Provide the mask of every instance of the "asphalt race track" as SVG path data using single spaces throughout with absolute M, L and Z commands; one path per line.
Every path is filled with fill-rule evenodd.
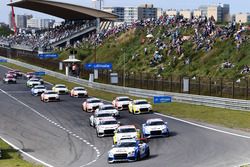
M 6 84 L 0 83 L 0 136 L 34 157 L 55 167 L 82 167 L 87 165 L 95 167 L 113 166 L 132 167 L 207 167 L 231 167 L 250 162 L 250 139 L 203 128 L 168 118 L 161 117 L 170 124 L 171 136 L 167 138 L 159 138 L 151 139 L 149 143 L 150 147 L 151 155 L 149 159 L 131 163 L 127 163 L 107 164 L 107 153 L 112 145 L 112 137 L 97 138 L 95 131 L 89 124 L 89 118 L 90 114 L 82 111 L 81 106 L 83 99 L 79 98 L 72 98 L 67 95 L 61 95 L 61 102 L 57 102 L 45 103 L 41 102 L 39 97 L 33 97 L 30 92 L 30 89 L 25 86 L 26 80 L 18 79 L 16 84 Z M 162 116 L 152 114 L 148 114 L 133 116 L 126 111 L 122 111 L 119 121 L 123 124 L 134 124 L 139 128 L 149 118 L 157 118 Z M 0 77 L 2 78 L 7 69 L 0 67 Z

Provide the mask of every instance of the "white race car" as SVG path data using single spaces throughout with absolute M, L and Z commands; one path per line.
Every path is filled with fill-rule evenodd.
M 26 79 L 30 79 L 34 76 L 34 72 L 27 72 L 25 75 Z
M 148 142 L 144 139 L 137 140 L 133 139 L 124 139 L 126 140 L 122 140 L 115 145 L 113 145 L 113 147 L 108 153 L 108 162 L 111 163 L 125 161 L 136 161 L 144 158 L 148 158 L 150 156 L 150 152 L 149 145 L 145 142 Z M 137 166 L 136 164 L 135 166 Z M 157 164 L 156 165 L 157 167 Z
M 141 137 L 140 132 L 139 128 L 138 130 L 134 125 L 122 125 L 124 126 L 120 126 L 116 129 L 118 130 L 115 130 L 113 139 L 113 143 L 115 144 L 121 140 L 126 139 L 139 139 Z
M 41 97 L 41 101 L 45 102 L 56 101 L 60 101 L 60 98 L 58 94 L 56 94 L 58 93 L 51 90 L 49 90 L 45 91 L 43 94 L 42 92 L 40 99 Z
M 41 85 L 41 83 L 39 79 L 35 78 L 33 78 L 29 79 L 26 83 L 26 86 L 31 88 L 37 85 Z
M 141 100 L 134 100 L 129 103 L 129 112 L 135 114 L 148 113 L 152 112 L 152 105 L 147 102 L 147 100 L 143 99 L 139 99 Z
M 69 90 L 68 89 L 65 85 L 61 84 L 57 84 L 51 89 L 54 91 L 58 93 L 59 94 L 68 94 Z
M 164 137 L 169 136 L 169 129 L 166 121 L 165 123 L 162 119 L 158 118 L 156 119 L 149 119 L 145 122 L 147 123 L 142 124 L 142 131 L 143 137 L 149 138 L 152 137 L 159 137 L 163 136 Z
M 38 85 L 34 86 L 31 90 L 31 94 L 35 96 L 41 95 L 42 93 L 46 91 L 46 87 L 43 85 Z
M 88 93 L 86 89 L 82 87 L 74 87 L 70 92 L 70 96 L 73 97 L 88 97 Z
M 113 105 L 109 104 L 104 104 L 100 106 L 97 110 L 98 111 L 105 111 L 112 114 L 114 117 L 119 117 L 120 115 L 119 111 L 115 108 L 114 107 Z
M 100 99 L 96 98 L 89 98 L 85 100 L 82 104 L 82 110 L 88 112 L 94 112 L 98 107 L 99 109 L 99 106 L 103 105 L 103 103 Z
M 103 111 L 98 111 L 96 110 L 94 114 L 90 116 L 89 120 L 90 126 L 95 127 L 97 126 L 95 125 L 98 125 L 100 119 L 106 117 L 113 117 L 112 113 Z
M 114 117 L 101 117 L 103 118 L 99 119 L 99 123 L 96 125 L 96 129 L 97 137 L 112 136 L 114 135 L 115 128 L 116 130 L 120 124 Z
M 129 102 L 133 101 L 128 97 L 126 96 L 120 96 L 122 97 L 117 97 L 112 101 L 112 105 L 118 110 L 127 110 L 128 108 Z
M 3 83 L 9 83 L 7 84 L 12 83 L 16 83 L 16 80 L 14 76 L 10 75 L 6 75 L 3 79 Z

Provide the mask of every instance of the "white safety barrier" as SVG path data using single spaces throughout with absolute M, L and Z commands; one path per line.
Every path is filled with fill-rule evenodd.
M 54 77 L 76 83 L 87 87 L 91 87 L 96 89 L 115 93 L 131 95 L 141 97 L 147 97 L 151 98 L 154 96 L 164 95 L 168 96 L 172 96 L 173 101 L 199 105 L 209 106 L 214 107 L 231 109 L 235 110 L 250 111 L 250 101 L 248 100 L 244 100 L 225 98 L 216 97 L 186 94 L 169 92 L 158 91 L 133 88 L 118 86 L 99 83 L 94 82 L 90 82 L 87 80 L 77 78 L 70 76 L 67 77 L 66 75 L 56 72 L 39 67 L 18 61 L 0 56 L 0 58 L 7 59 L 9 63 L 12 63 L 32 70 L 37 71 L 45 71 L 46 74 Z

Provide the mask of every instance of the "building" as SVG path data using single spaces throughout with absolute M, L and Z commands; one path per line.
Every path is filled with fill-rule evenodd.
M 142 4 L 144 5 L 140 5 L 138 8 L 138 18 L 139 20 L 150 19 L 157 19 L 157 13 L 158 9 L 156 8 L 154 8 L 153 4 Z
M 184 16 L 182 17 L 186 19 L 191 19 L 192 17 L 192 11 L 190 10 L 180 10 L 179 13 L 180 16 Z
M 235 21 L 238 23 L 250 23 L 250 13 L 239 13 L 235 15 Z
M 103 11 L 104 11 L 118 15 L 117 23 L 118 22 L 124 22 L 124 12 L 125 8 L 123 7 L 103 7 Z
M 230 5 L 228 4 L 223 4 L 222 8 L 223 20 L 224 22 L 228 22 L 231 21 L 230 12 Z
M 169 9 L 165 11 L 165 14 L 169 16 L 177 16 L 178 15 L 178 11 L 175 9 Z
M 14 23 L 12 17 L 12 12 L 10 12 L 9 15 L 9 27 L 10 29 L 14 29 Z
M 201 11 L 201 15 L 202 17 L 206 17 L 210 18 L 212 17 L 216 20 L 214 21 L 221 22 L 226 22 L 230 21 L 230 5 L 228 4 L 221 4 L 217 5 L 202 5 L 197 9 Z
M 195 9 L 193 12 L 193 17 L 196 18 L 202 17 L 202 11 L 199 9 Z
M 161 8 L 156 8 L 152 5 L 154 4 L 144 4 L 137 7 L 102 7 L 103 11 L 109 12 L 118 15 L 118 20 L 115 22 L 120 23 L 125 22 L 129 25 L 130 25 L 137 20 L 152 18 L 156 19 L 163 15 L 163 12 Z
M 124 22 L 128 24 L 129 25 L 130 25 L 137 20 L 138 20 L 138 8 L 136 7 L 125 7 L 124 10 Z
M 32 19 L 28 19 L 27 22 L 27 27 L 30 28 L 41 28 L 40 19 L 36 18 L 30 18 Z
M 43 29 L 47 29 L 52 28 L 54 23 L 55 23 L 55 20 L 51 19 L 41 19 L 40 22 L 40 28 Z

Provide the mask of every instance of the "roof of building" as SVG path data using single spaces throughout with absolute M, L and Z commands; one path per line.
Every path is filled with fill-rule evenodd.
M 117 15 L 99 10 L 98 10 L 91 8 L 77 5 L 73 4 L 66 3 L 48 0 L 19 0 L 9 4 L 7 5 L 11 6 L 18 7 L 31 10 L 40 12 L 54 16 L 67 20 L 93 20 L 97 18 L 100 18 L 102 22 L 103 21 L 114 21 L 117 19 Z

